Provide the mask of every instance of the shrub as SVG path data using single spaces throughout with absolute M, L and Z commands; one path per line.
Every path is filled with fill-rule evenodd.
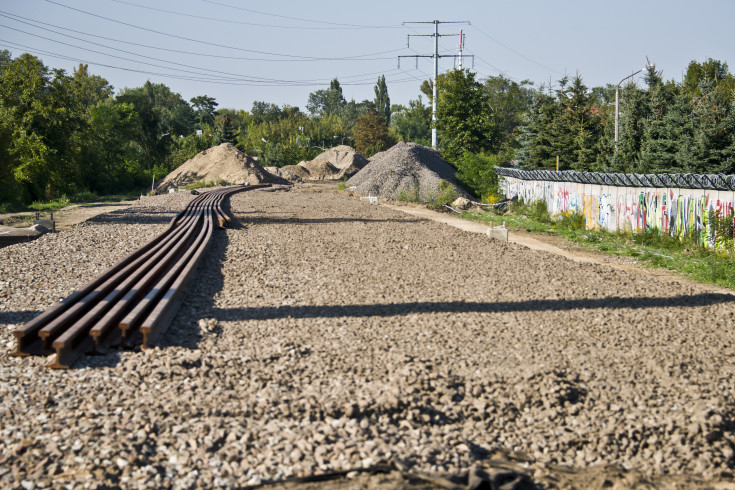
M 403 202 L 420 202 L 419 188 L 418 183 L 409 189 L 399 189 L 397 195 L 397 200 Z

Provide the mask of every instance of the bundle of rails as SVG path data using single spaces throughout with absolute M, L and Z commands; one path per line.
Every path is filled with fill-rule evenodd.
M 14 331 L 17 343 L 13 356 L 55 354 L 46 365 L 52 368 L 68 368 L 82 355 L 88 353 L 104 353 L 114 346 L 134 347 L 140 344 L 145 348 L 152 346 L 166 330 L 184 298 L 184 294 L 195 273 L 197 264 L 208 248 L 216 219 L 218 227 L 223 229 L 230 220 L 220 205 L 232 193 L 270 186 L 267 184 L 227 187 L 200 194 L 170 222 L 169 227 L 160 235 L 116 264 L 85 286 Z

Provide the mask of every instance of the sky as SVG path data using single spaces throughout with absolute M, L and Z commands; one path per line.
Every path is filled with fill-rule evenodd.
M 666 78 L 680 81 L 690 61 L 711 58 L 735 64 L 735 0 L 621 0 L 604 2 L 591 0 L 524 1 L 496 0 L 379 0 L 365 1 L 275 0 L 258 2 L 235 0 L 0 0 L 0 49 L 8 49 L 14 58 L 26 52 L 36 55 L 50 68 L 62 68 L 70 74 L 79 63 L 88 63 L 90 73 L 104 77 L 117 90 L 142 86 L 145 82 L 164 83 L 187 100 L 199 95 L 214 97 L 221 108 L 250 110 L 254 100 L 299 107 L 305 111 L 310 92 L 328 88 L 331 79 L 337 77 L 348 100 L 373 100 L 377 78 L 384 74 L 392 104 L 405 104 L 419 96 L 421 82 L 432 77 L 434 48 L 434 20 L 455 22 L 439 24 L 439 73 L 456 68 L 460 28 L 464 35 L 463 66 L 474 71 L 479 79 L 501 74 L 513 80 L 556 85 L 560 77 L 579 73 L 588 87 L 611 85 L 645 66 L 648 58 Z M 642 84 L 641 74 L 633 79 Z

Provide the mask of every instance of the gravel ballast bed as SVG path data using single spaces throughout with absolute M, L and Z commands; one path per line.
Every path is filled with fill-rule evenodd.
M 728 479 L 733 466 L 733 374 L 735 298 L 677 282 L 579 263 L 415 218 L 339 194 L 254 191 L 230 197 L 233 214 L 243 225 L 216 232 L 208 257 L 160 348 L 86 357 L 68 372 L 42 369 L 42 358 L 11 358 L 12 330 L 158 234 L 192 196 L 177 194 L 147 198 L 127 212 L 109 213 L 65 232 L 0 250 L 0 402 L 0 486 L 80 484 L 143 487 L 238 485 L 387 463 L 413 471 L 456 472 L 491 454 L 511 454 L 539 477 L 556 463 L 578 467 L 614 463 L 652 477 L 664 474 L 691 474 Z

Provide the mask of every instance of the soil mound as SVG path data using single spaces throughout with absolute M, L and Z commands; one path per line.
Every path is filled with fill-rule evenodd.
M 331 180 L 340 180 L 351 177 L 368 164 L 368 160 L 353 148 L 346 145 L 340 145 L 322 153 L 310 161 L 303 161 L 296 165 L 290 165 L 278 168 L 268 166 L 266 170 L 292 182 Z
M 345 145 L 340 145 L 318 155 L 312 162 L 328 162 L 339 170 L 336 179 L 348 178 L 353 176 L 368 164 L 369 160 L 352 147 Z
M 284 184 L 290 184 L 287 180 L 267 172 L 258 164 L 256 159 L 243 153 L 230 143 L 223 144 L 204 150 L 180 166 L 163 179 L 156 188 L 157 193 L 166 192 L 169 188 L 182 187 L 200 181 L 222 181 L 232 184 L 239 184 L 246 182 L 253 184 L 263 183 Z
M 402 197 L 414 200 L 428 201 L 437 198 L 441 191 L 440 182 L 445 181 L 454 188 L 459 196 L 469 198 L 468 194 L 455 183 L 455 169 L 441 158 L 438 152 L 430 148 L 414 143 L 401 142 L 387 150 L 374 155 L 367 165 L 348 181 L 348 185 L 355 186 L 358 193 L 364 195 L 370 194 L 388 199 L 398 199 Z
M 297 165 L 291 165 L 282 167 L 269 166 L 264 168 L 267 172 L 284 179 L 292 183 L 300 183 L 307 179 L 309 174 L 307 170 Z

